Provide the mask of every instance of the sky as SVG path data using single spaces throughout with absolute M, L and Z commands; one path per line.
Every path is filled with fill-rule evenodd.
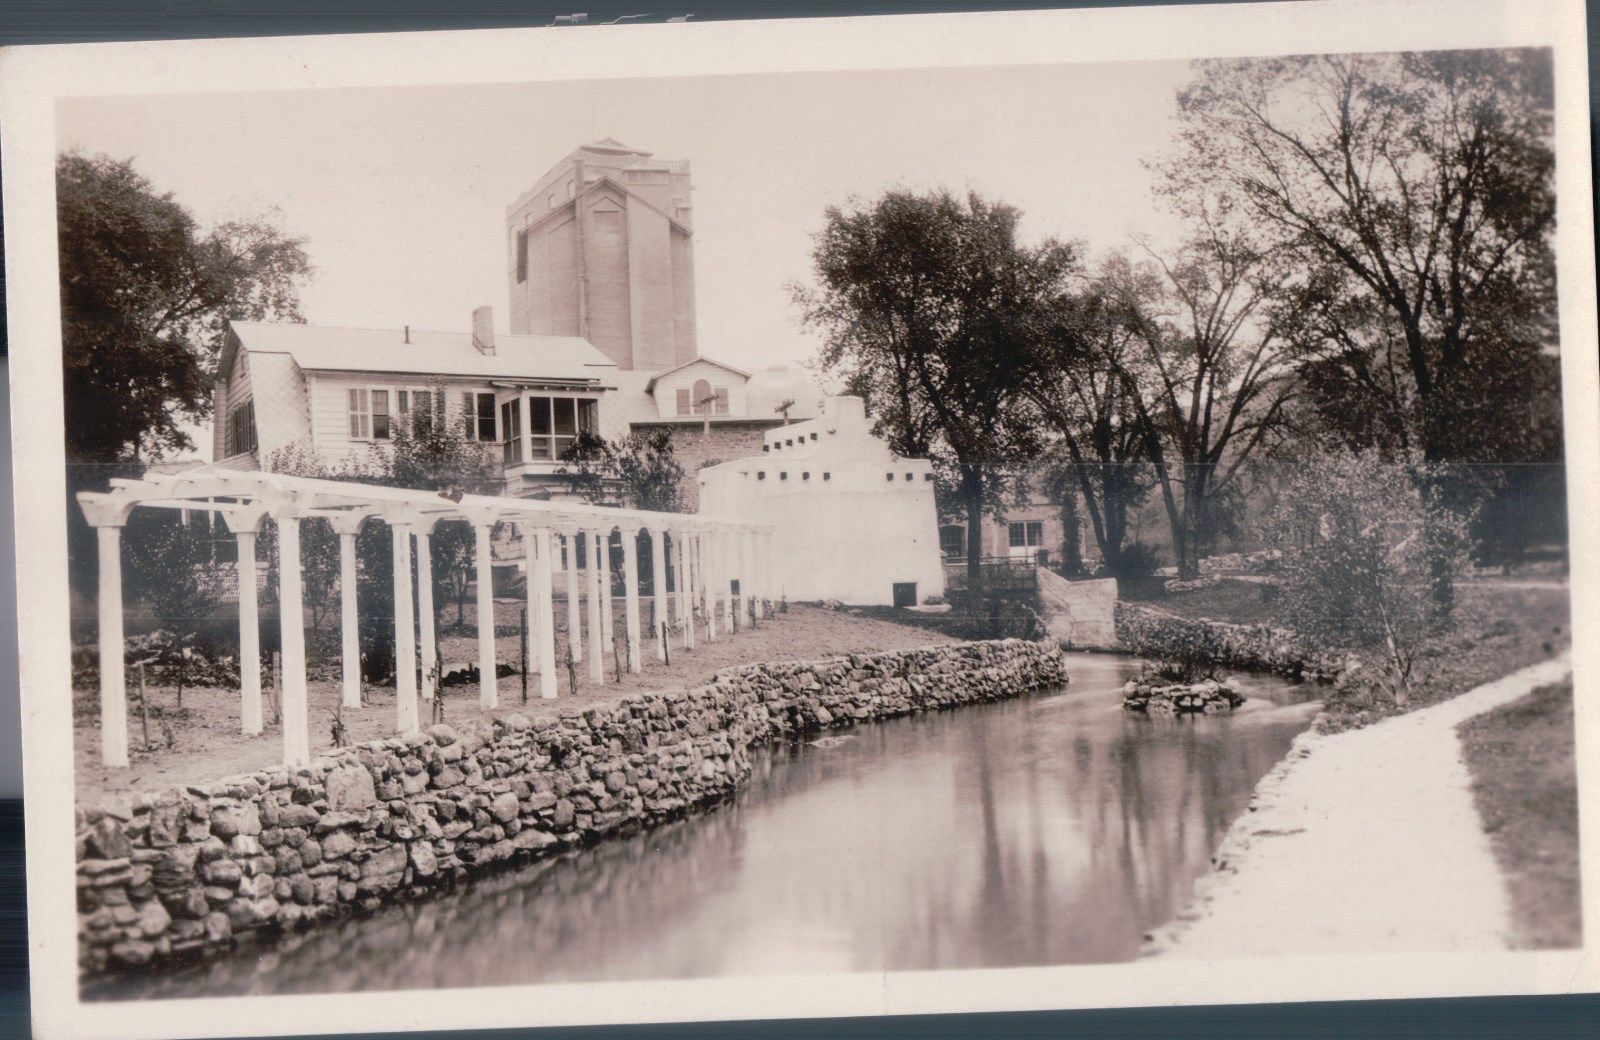
M 1081 239 L 1095 252 L 1126 245 L 1137 235 L 1170 242 L 1177 222 L 1156 204 L 1144 163 L 1172 146 L 1176 91 L 1191 77 L 1187 61 L 994 68 L 867 71 L 372 89 L 126 96 L 64 100 L 58 108 L 58 148 L 128 158 L 159 190 L 171 192 L 204 225 L 271 212 L 286 233 L 304 237 L 315 271 L 301 298 L 306 320 L 327 325 L 467 331 L 474 306 L 492 304 L 499 331 L 508 331 L 505 208 L 549 167 L 581 144 L 610 136 L 663 158 L 692 161 L 699 352 L 745 369 L 811 360 L 820 344 L 817 334 L 801 328 L 787 285 L 810 278 L 812 235 L 822 227 L 825 207 L 875 197 L 890 188 L 972 190 L 1021 208 L 1023 237 Z

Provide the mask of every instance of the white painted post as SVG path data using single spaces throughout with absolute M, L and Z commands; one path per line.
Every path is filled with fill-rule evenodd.
M 539 623 L 538 627 L 537 652 L 540 674 L 540 695 L 542 699 L 555 699 L 557 695 L 557 672 L 555 660 L 553 585 L 554 544 L 553 533 L 549 528 L 540 527 L 534 533 L 537 549 L 537 594 Z
M 603 645 L 608 655 L 615 641 L 614 624 L 614 598 L 612 586 L 611 559 L 609 549 L 612 530 L 608 528 L 603 531 L 599 544 L 602 603 L 601 613 Z
M 642 670 L 640 634 L 640 602 L 637 552 L 639 529 L 623 527 L 621 531 L 623 555 L 625 604 L 625 618 L 628 671 L 637 674 Z
M 418 626 L 421 648 L 420 658 L 421 668 L 420 694 L 424 700 L 432 700 L 435 693 L 437 665 L 436 616 L 433 592 L 433 578 L 431 558 L 431 525 L 425 522 L 415 527 L 417 570 Z
M 667 659 L 667 638 L 664 627 L 668 620 L 668 605 L 670 600 L 667 587 L 666 544 L 665 529 L 658 526 L 649 529 L 652 554 L 651 561 L 652 565 L 654 633 L 656 644 L 656 657 L 664 663 Z
M 582 606 L 580 599 L 580 590 L 578 574 L 578 531 L 569 529 L 563 532 L 563 538 L 566 549 L 566 565 L 565 570 L 567 603 L 568 643 L 574 663 L 581 663 L 583 659 Z
M 701 586 L 703 595 L 706 630 L 707 642 L 716 641 L 718 628 L 716 586 L 718 580 L 715 553 L 714 533 L 708 531 L 701 534 L 698 541 Z
M 588 595 L 587 610 L 590 645 L 590 679 L 596 683 L 603 682 L 605 650 L 601 613 L 604 599 L 601 588 L 602 576 L 600 565 L 601 542 L 599 530 L 590 530 L 587 534 L 586 566 L 588 583 Z
M 720 586 L 719 591 L 723 598 L 723 615 L 725 631 L 731 634 L 734 630 L 734 620 L 736 607 L 734 595 L 732 591 L 732 581 L 737 572 L 737 562 L 734 550 L 736 534 L 725 530 L 719 530 L 717 535 L 718 543 L 718 578 Z
M 753 560 L 752 569 L 755 576 L 754 593 L 755 612 L 758 619 L 766 619 L 766 605 L 769 574 L 768 562 L 765 547 L 765 531 L 757 529 L 751 532 L 751 540 Z
M 279 584 L 280 640 L 282 664 L 281 706 L 284 744 L 284 765 L 292 769 L 308 765 L 310 761 L 306 666 L 305 658 L 300 517 L 281 513 L 276 516 L 279 536 Z
M 257 531 L 236 531 L 239 590 L 241 697 L 241 730 L 246 735 L 260 734 L 264 727 L 262 704 L 257 577 Z
M 405 734 L 419 730 L 419 713 L 417 693 L 417 660 L 411 565 L 411 530 L 409 524 L 392 522 L 393 552 L 393 583 L 396 669 L 397 733 Z
M 681 529 L 675 533 L 673 540 L 675 552 L 677 579 L 677 612 L 678 622 L 682 628 L 682 641 L 685 648 L 692 649 L 694 645 L 694 620 L 692 606 L 692 580 L 690 562 L 690 547 L 691 539 L 685 530 Z
M 477 599 L 480 683 L 480 705 L 491 709 L 498 706 L 497 689 L 497 670 L 493 592 L 492 551 L 492 523 L 487 521 L 474 523 L 476 543 Z
M 525 595 L 527 624 L 523 637 L 527 643 L 524 647 L 529 675 L 542 672 L 538 656 L 539 631 L 542 620 L 538 590 L 539 561 L 534 528 L 530 525 L 520 525 L 524 544 Z
M 742 528 L 737 533 L 740 563 L 741 601 L 740 605 L 741 617 L 746 618 L 752 617 L 756 600 L 755 555 L 753 541 L 754 535 L 750 529 Z
M 128 747 L 121 563 L 121 524 L 97 524 L 99 576 L 98 611 L 100 678 L 101 748 L 103 765 L 112 768 L 126 768 L 129 764 Z
M 353 528 L 338 531 L 340 551 L 341 648 L 342 666 L 342 707 L 347 708 L 359 708 L 361 701 L 361 685 L 357 599 L 356 532 Z

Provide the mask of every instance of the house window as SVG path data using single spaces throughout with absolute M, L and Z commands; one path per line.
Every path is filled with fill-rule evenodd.
M 389 390 L 385 389 L 349 388 L 347 394 L 349 437 L 353 440 L 386 440 L 392 437 Z
M 409 430 L 420 430 L 423 424 L 431 422 L 435 413 L 436 403 L 435 393 L 430 390 L 402 389 L 396 391 L 396 414 Z
M 253 402 L 248 401 L 232 410 L 227 419 L 226 430 L 226 445 L 228 456 L 254 452 L 257 447 L 256 432 L 253 411 Z
M 1008 539 L 1010 548 L 1036 548 L 1042 546 L 1043 542 L 1042 521 L 1029 521 L 1025 522 L 1012 523 L 1008 524 Z
M 371 416 L 372 438 L 377 441 L 391 439 L 390 394 L 387 389 L 372 389 L 371 394 Z
M 494 442 L 499 440 L 496 424 L 496 406 L 495 395 L 491 392 L 468 391 L 463 394 L 463 405 L 462 409 L 464 432 L 468 439 L 483 442 Z
M 572 447 L 581 433 L 595 433 L 597 426 L 597 404 L 596 400 L 561 397 L 531 396 L 527 399 L 529 408 L 529 428 L 531 435 L 531 460 L 558 461 Z
M 676 414 L 680 416 L 690 415 L 692 411 L 691 391 L 687 388 L 680 388 L 676 390 Z
M 503 461 L 507 466 L 522 462 L 521 413 L 520 400 L 514 399 L 500 405 L 501 429 L 505 431 L 503 446 Z
M 703 378 L 693 384 L 691 395 L 694 414 L 701 415 L 710 413 L 714 398 L 709 382 Z
M 523 283 L 527 280 L 528 266 L 528 235 L 526 231 L 518 232 L 516 240 L 516 278 L 518 283 Z
M 965 556 L 966 549 L 965 527 L 961 525 L 946 525 L 940 527 L 939 533 L 941 552 L 945 557 L 958 558 Z

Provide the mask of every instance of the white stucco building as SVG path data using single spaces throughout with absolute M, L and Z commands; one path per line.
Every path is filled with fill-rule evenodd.
M 794 600 L 838 600 L 851 605 L 914 605 L 945 592 L 931 462 L 898 458 L 870 430 L 861 398 L 837 396 L 825 401 L 820 417 L 767 431 L 762 454 L 719 464 L 700 471 L 700 510 L 768 526 L 773 531 L 771 594 Z

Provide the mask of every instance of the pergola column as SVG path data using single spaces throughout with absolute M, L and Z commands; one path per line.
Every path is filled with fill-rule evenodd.
M 725 629 L 730 634 L 734 631 L 736 606 L 732 583 L 737 573 L 737 564 L 734 541 L 736 534 L 725 529 L 718 530 L 718 578 L 723 599 L 723 614 Z
M 678 529 L 673 538 L 677 579 L 676 598 L 677 620 L 682 629 L 682 641 L 685 648 L 692 649 L 694 645 L 694 621 L 692 605 L 690 562 L 689 549 L 691 538 L 684 529 Z
M 492 559 L 492 534 L 493 522 L 488 520 L 473 521 L 476 543 L 477 604 L 477 622 L 479 649 L 480 703 L 482 707 L 491 709 L 498 706 Z
M 301 518 L 285 509 L 275 514 L 279 537 L 279 587 L 280 639 L 282 662 L 281 708 L 284 745 L 284 764 L 291 769 L 309 765 L 310 756 L 304 628 L 301 544 Z
M 708 531 L 700 534 L 697 541 L 697 553 L 707 641 L 716 641 L 718 628 L 715 591 L 716 585 L 713 534 Z
M 766 606 L 769 571 L 765 547 L 765 530 L 755 529 L 750 534 L 753 558 L 754 590 L 754 611 L 758 620 L 766 618 Z
M 530 524 L 519 525 L 524 546 L 525 602 L 527 624 L 524 634 L 526 658 L 529 675 L 542 673 L 539 658 L 539 630 L 543 621 L 538 591 L 539 561 L 534 527 Z
M 537 655 L 540 678 L 540 695 L 542 699 L 555 699 L 557 695 L 557 679 L 555 659 L 553 585 L 553 533 L 549 527 L 539 527 L 534 530 L 530 539 L 536 546 L 537 564 L 536 570 L 538 615 L 537 638 Z
M 665 529 L 659 526 L 648 529 L 650 536 L 653 591 L 652 606 L 653 625 L 657 659 L 663 662 L 667 661 L 667 638 L 665 626 L 669 620 L 668 612 L 669 596 L 667 586 L 667 555 Z
M 420 654 L 421 672 L 420 695 L 425 700 L 433 700 L 438 678 L 438 662 L 431 548 L 432 525 L 425 523 L 415 526 L 417 570 L 418 628 L 420 635 Z
M 239 594 L 241 731 L 246 735 L 260 734 L 264 728 L 261 681 L 261 667 L 257 573 L 258 534 L 263 511 L 256 509 L 246 513 L 224 513 L 223 517 L 236 538 L 238 586 Z
M 129 765 L 128 750 L 124 627 L 121 570 L 121 533 L 126 517 L 122 515 L 113 522 L 96 523 L 99 572 L 98 607 L 98 625 L 100 676 L 100 706 L 102 763 L 109 768 L 125 768 Z
M 741 597 L 740 610 L 743 617 L 749 618 L 755 615 L 756 589 L 753 537 L 753 532 L 747 528 L 741 528 L 736 535 L 739 552 Z
M 363 518 L 357 517 L 353 521 L 335 520 L 334 526 L 338 536 L 340 553 L 340 581 L 342 692 L 341 703 L 344 708 L 358 708 L 361 703 L 361 681 L 357 595 L 357 569 L 356 536 Z
M 574 663 L 582 663 L 583 657 L 582 609 L 578 572 L 578 532 L 570 528 L 562 533 L 566 551 L 566 564 L 565 569 L 567 604 L 568 645 Z
M 638 528 L 621 528 L 623 554 L 626 636 L 628 667 L 630 674 L 642 671 L 640 632 L 640 607 L 638 561 Z
M 419 730 L 419 715 L 417 691 L 417 660 L 411 564 L 411 529 L 408 523 L 391 522 L 393 545 L 393 579 L 397 707 L 396 732 L 404 734 Z
M 587 532 L 586 567 L 589 590 L 587 604 L 588 625 L 590 644 L 590 677 L 593 682 L 603 682 L 605 653 L 602 618 L 603 600 L 601 585 L 603 579 L 599 561 L 601 550 L 600 534 L 597 529 Z
M 615 644 L 614 621 L 614 609 L 610 551 L 611 529 L 607 528 L 602 532 L 598 548 L 600 564 L 602 608 L 601 615 L 603 644 L 609 652 Z

